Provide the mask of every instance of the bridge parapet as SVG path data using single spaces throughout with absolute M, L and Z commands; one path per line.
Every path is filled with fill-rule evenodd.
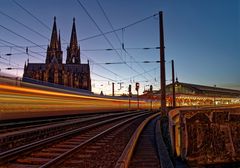
M 204 108 L 186 108 L 184 109 L 182 108 L 175 110 L 170 111 L 169 116 L 170 132 L 172 143 L 173 148 L 176 155 L 181 156 L 181 158 L 187 161 L 191 165 L 202 165 L 221 164 L 225 164 L 232 163 L 240 161 L 240 138 L 239 134 L 240 126 L 240 106 L 236 106 L 232 107 L 226 107 Z

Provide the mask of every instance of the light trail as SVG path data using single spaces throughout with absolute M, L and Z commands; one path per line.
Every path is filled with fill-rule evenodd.
M 15 86 L 4 85 L 0 84 L 1 91 L 2 90 L 6 90 L 11 91 L 15 93 L 17 92 L 21 93 L 25 93 L 40 94 L 44 95 L 59 96 L 64 97 L 81 98 L 95 100 L 101 100 L 114 101 L 121 102 L 125 102 L 128 100 L 115 99 L 105 98 L 95 97 L 80 95 L 65 93 L 56 92 L 52 91 L 40 90 L 30 88 L 26 88 Z
M 0 95 L 1 93 L 0 102 L 0 120 L 14 119 L 19 118 L 26 118 L 64 115 L 84 113 L 95 112 L 120 111 L 129 110 L 129 98 L 122 98 L 118 97 L 114 98 L 102 97 L 94 95 L 81 95 L 81 93 L 70 93 L 66 89 L 65 93 L 64 90 L 59 91 L 43 90 L 46 89 L 52 89 L 47 87 L 39 89 L 37 88 L 31 88 L 18 86 L 14 86 L 6 84 L 0 84 Z M 139 101 L 140 107 L 142 109 L 149 109 L 149 102 Z M 137 100 L 132 99 L 131 101 L 130 110 L 137 110 Z

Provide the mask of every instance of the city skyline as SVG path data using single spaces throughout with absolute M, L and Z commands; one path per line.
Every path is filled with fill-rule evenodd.
M 175 64 L 176 75 L 181 82 L 192 83 L 212 86 L 223 87 L 240 90 L 239 65 L 240 67 L 239 48 L 240 44 L 239 21 L 240 16 L 239 7 L 239 1 L 233 1 L 230 3 L 225 0 L 217 1 L 196 1 L 192 2 L 188 0 L 181 2 L 165 2 L 152 0 L 148 2 L 142 1 L 132 1 L 134 2 L 120 1 L 115 2 L 93 1 L 86 2 L 71 0 L 73 1 L 57 1 L 29 2 L 18 0 L 11 1 L 1 1 L 0 19 L 2 20 L 0 30 L 0 35 L 1 73 L 9 73 L 18 76 L 22 76 L 22 69 L 5 70 L 9 67 L 16 68 L 23 68 L 25 61 L 29 58 L 31 62 L 44 62 L 46 55 L 46 49 L 49 42 L 54 15 L 57 19 L 57 27 L 60 31 L 63 51 L 63 60 L 66 60 L 66 48 L 70 40 L 72 20 L 75 16 L 77 32 L 81 53 L 81 62 L 85 63 L 90 59 L 92 86 L 94 93 L 100 93 L 101 89 L 106 94 L 111 94 L 111 83 L 116 82 L 116 93 L 127 93 L 128 84 L 132 84 L 134 93 L 135 82 L 140 82 L 141 91 L 148 88 L 152 84 L 155 89 L 159 89 L 159 63 L 154 63 L 155 62 L 159 60 L 159 44 L 158 11 L 163 11 L 164 19 L 165 42 L 166 74 L 167 83 L 170 83 L 171 77 L 171 66 L 170 61 L 174 58 Z M 118 31 L 94 38 L 90 37 L 114 30 Z M 19 23 L 26 25 L 31 29 L 39 33 L 34 33 Z M 24 51 L 27 46 L 29 51 L 33 57 L 30 56 Z M 136 21 L 141 21 L 135 25 L 127 27 Z M 152 61 L 153 63 L 142 64 L 145 61 Z M 35 19 L 38 18 L 45 26 Z M 124 88 L 119 89 L 121 83 Z M 150 17 L 142 22 L 145 17 Z

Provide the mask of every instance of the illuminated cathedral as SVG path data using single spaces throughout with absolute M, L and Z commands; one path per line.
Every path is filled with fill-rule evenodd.
M 89 62 L 86 64 L 81 64 L 80 53 L 80 46 L 78 46 L 77 36 L 75 23 L 75 19 L 73 19 L 72 31 L 71 33 L 70 44 L 67 48 L 67 53 L 66 64 L 63 64 L 63 53 L 61 47 L 60 31 L 58 35 L 56 23 L 56 17 L 54 17 L 54 20 L 52 32 L 50 44 L 47 48 L 46 59 L 45 63 L 29 63 L 25 64 L 24 68 L 23 81 L 30 81 L 28 80 L 41 81 L 62 85 L 69 87 L 74 88 L 82 89 L 91 91 L 91 87 L 90 70 Z

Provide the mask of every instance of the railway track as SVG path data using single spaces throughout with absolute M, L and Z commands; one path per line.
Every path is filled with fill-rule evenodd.
M 76 147 L 73 146 L 75 140 L 75 144 L 75 145 L 81 143 L 80 141 L 76 141 L 78 139 L 85 141 L 92 138 L 89 137 L 94 137 L 97 132 L 105 130 L 110 127 L 114 124 L 124 121 L 126 122 L 142 116 L 150 115 L 147 113 L 139 112 L 139 114 L 133 113 L 134 114 L 129 114 L 122 116 L 113 117 L 110 119 L 106 119 L 103 121 L 96 122 L 93 124 L 89 124 L 86 126 L 73 130 L 69 131 L 38 141 L 32 143 L 27 145 L 22 146 L 0 153 L 0 162 L 3 167 L 28 167 L 35 166 L 39 167 L 38 162 L 45 163 L 47 159 L 46 158 L 52 157 L 56 154 L 50 154 L 54 151 L 62 153 L 67 149 L 64 148 L 68 148 L 72 149 Z M 49 154 L 42 154 L 43 151 L 48 151 L 49 147 L 51 152 L 46 152 Z M 60 148 L 53 148 L 60 142 Z M 26 160 L 30 160 L 29 164 L 25 164 Z M 28 156 L 33 159 L 26 159 L 26 156 Z M 40 159 L 39 158 L 41 155 L 46 156 Z M 77 136 L 83 136 L 80 138 Z M 63 146 L 61 146 L 61 143 L 63 143 Z M 39 152 L 41 154 L 35 154 Z M 51 146 L 53 149 L 51 151 Z M 35 152 L 33 151 L 38 150 Z
M 2 134 L 8 132 L 12 132 L 20 130 L 26 129 L 48 125 L 55 123 L 65 122 L 66 121 L 70 121 L 74 119 L 78 119 L 81 118 L 81 119 L 93 117 L 103 115 L 101 114 L 90 114 L 88 115 L 84 114 L 84 115 L 66 116 L 55 117 L 51 117 L 39 119 L 40 118 L 32 119 L 19 119 L 7 121 L 1 121 L 0 126 L 0 134 Z
M 53 121 L 55 122 L 51 122 L 52 120 L 51 120 L 41 121 L 37 122 L 37 121 L 33 122 L 29 121 L 24 123 L 20 123 L 20 127 L 15 127 L 14 129 L 10 128 L 10 130 L 8 129 L 2 130 L 2 133 L 0 133 L 0 152 L 2 152 L 30 143 L 56 135 L 61 133 L 65 131 L 68 131 L 83 127 L 92 123 L 94 123 L 98 121 L 103 121 L 108 119 L 114 117 L 130 114 L 135 113 L 133 112 L 122 112 L 120 113 L 115 113 L 96 115 L 92 115 L 87 118 L 86 117 L 74 117 L 72 118 L 70 117 L 64 120 L 62 119 L 57 120 L 57 119 L 53 120 Z M 10 125 L 11 123 L 9 124 L 2 124 L 5 125 Z M 34 123 L 31 126 L 30 123 Z
M 35 128 L 47 125 L 51 125 L 66 122 L 71 122 L 75 120 L 84 119 L 88 119 L 94 117 L 99 117 L 115 115 L 119 115 L 124 114 L 129 112 L 123 112 L 119 111 L 121 112 L 117 112 L 111 113 L 112 112 L 100 113 L 87 114 L 77 115 L 62 116 L 56 117 L 39 118 L 27 119 L 11 120 L 1 121 L 0 126 L 0 135 L 6 133 L 19 131 L 17 130 L 23 130 L 31 128 Z M 131 112 L 135 112 L 137 111 L 133 111 Z
M 155 129 L 157 121 L 159 118 L 159 113 L 155 114 L 149 113 L 139 112 L 139 114 L 134 113 L 109 119 L 82 127 L 78 130 L 65 132 L 60 137 L 59 135 L 49 138 L 43 142 L 40 141 L 27 145 L 21 149 L 10 152 L 4 157 L 0 156 L 0 167 L 17 168 L 40 167 L 40 168 L 51 167 L 58 167 L 62 168 L 69 167 L 79 167 L 83 168 L 98 167 L 161 167 L 155 140 Z

